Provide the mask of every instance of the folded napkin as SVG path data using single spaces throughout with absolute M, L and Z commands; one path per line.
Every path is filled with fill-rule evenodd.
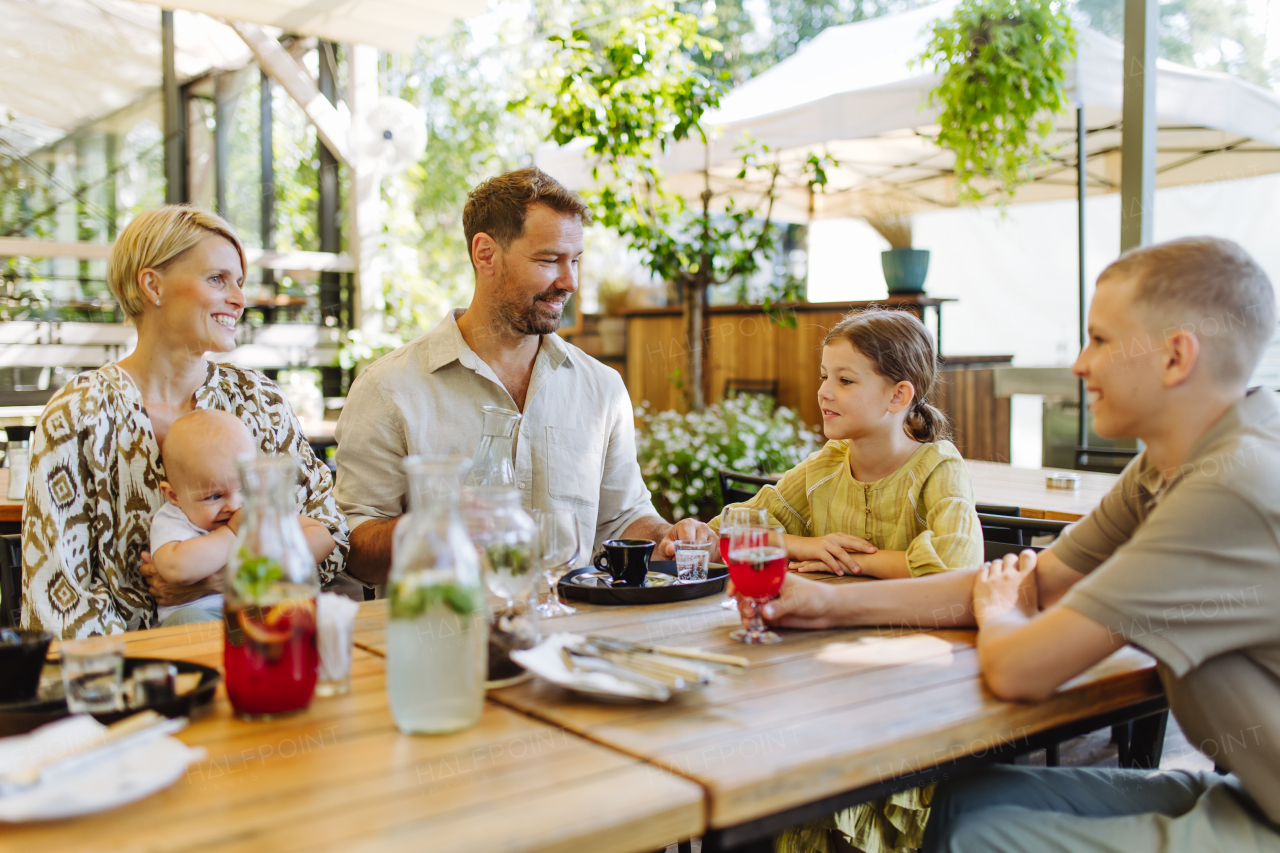
M 131 745 L 108 745 L 60 764 L 44 767 L 39 784 L 23 789 L 0 789 L 0 821 L 13 822 L 61 818 L 98 812 L 131 802 L 167 787 L 180 779 L 190 764 L 202 760 L 206 755 L 204 748 L 193 748 L 172 737 L 159 736 Z M 76 715 L 40 727 L 27 734 L 0 739 L 0 776 L 67 753 L 73 748 L 98 737 L 106 727 L 88 715 Z
M 566 633 L 555 633 L 531 649 L 511 651 L 511 658 L 528 670 L 545 679 L 568 689 L 586 694 L 661 701 L 670 697 L 669 693 L 658 695 L 652 688 L 619 678 L 605 671 L 570 671 L 565 663 L 561 651 L 562 647 L 577 645 L 585 640 L 581 635 Z
M 318 649 L 320 659 L 319 670 L 319 680 L 323 682 L 344 682 L 350 670 L 355 619 L 359 609 L 359 603 L 345 596 L 329 592 L 322 592 L 317 599 Z

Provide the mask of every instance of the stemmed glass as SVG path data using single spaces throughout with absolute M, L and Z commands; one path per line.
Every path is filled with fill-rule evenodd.
M 576 517 L 572 510 L 558 508 L 554 509 L 535 509 L 532 513 L 539 530 L 539 562 L 550 592 L 547 600 L 538 605 L 537 610 L 542 617 L 552 617 L 574 614 L 576 609 L 561 602 L 558 591 L 559 581 L 568 571 L 579 550 L 579 537 Z
M 748 526 L 761 526 L 767 524 L 769 520 L 767 510 L 742 506 L 732 506 L 724 511 L 719 529 L 719 554 L 722 562 L 727 566 L 729 562 L 730 537 L 733 530 L 739 527 Z M 721 607 L 726 610 L 737 611 L 738 607 L 737 600 L 731 597 L 722 602 Z
M 752 603 L 748 626 L 733 632 L 730 638 L 746 644 L 763 644 L 780 642 L 780 637 L 765 628 L 761 613 L 763 605 L 778 594 L 785 578 L 787 563 L 784 528 L 774 522 L 761 526 L 744 526 L 735 528 L 731 533 L 728 564 L 729 574 L 738 594 Z

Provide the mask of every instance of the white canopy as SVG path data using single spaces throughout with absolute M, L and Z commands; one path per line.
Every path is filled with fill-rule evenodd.
M 709 160 L 716 194 L 761 189 L 760 173 L 739 182 L 740 154 L 735 152 L 745 133 L 769 146 L 790 167 L 775 214 L 783 220 L 806 221 L 811 215 L 809 194 L 797 167 L 813 152 L 829 154 L 838 161 L 824 194 L 813 199 L 812 217 L 844 217 L 956 207 L 951 170 L 955 156 L 932 143 L 939 109 L 925 104 L 939 77 L 910 62 L 925 49 L 928 24 L 952 12 L 956 0 L 949 0 L 907 13 L 829 28 L 792 56 L 729 93 L 706 123 L 716 129 Z M 1248 177 L 1280 170 L 1280 97 L 1229 75 L 1195 70 L 1160 60 L 1157 75 L 1157 187 Z M 1082 30 L 1077 59 L 1069 70 L 1068 86 L 1071 103 L 1085 105 L 1089 193 L 1118 192 L 1123 81 L 1123 46 L 1093 30 Z M 1061 116 L 1047 144 L 1054 156 L 1015 197 L 1016 202 L 1075 198 L 1075 113 Z M 702 170 L 708 154 L 699 142 L 677 144 L 662 161 L 671 188 L 691 198 L 703 192 Z M 544 145 L 536 155 L 539 166 L 575 187 L 591 183 L 582 141 L 560 149 Z
M 155 5 L 127 0 L 0 0 L 0 138 L 22 154 L 61 138 L 70 131 L 114 113 L 158 90 L 161 84 L 160 9 Z M 410 50 L 420 37 L 441 34 L 453 20 L 483 13 L 488 0 L 255 0 L 167 0 L 161 6 L 175 10 L 175 65 L 179 79 L 190 79 L 212 70 L 241 68 L 253 59 L 249 49 L 237 33 L 217 19 L 236 20 L 272 26 L 277 31 L 315 36 L 345 43 L 369 44 L 391 50 Z

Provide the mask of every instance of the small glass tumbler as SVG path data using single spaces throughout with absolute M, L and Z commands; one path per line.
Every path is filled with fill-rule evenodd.
M 710 550 L 714 543 L 709 540 L 678 540 L 674 543 L 678 582 L 685 583 L 703 581 L 707 579 Z
M 122 689 L 125 643 L 118 637 L 103 636 L 66 642 L 61 646 L 63 680 L 68 708 L 72 714 L 112 712 L 122 708 Z

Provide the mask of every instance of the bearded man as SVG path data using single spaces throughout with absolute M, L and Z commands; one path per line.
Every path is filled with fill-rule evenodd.
M 393 528 L 407 508 L 407 484 L 400 462 L 407 455 L 471 457 L 482 438 L 482 406 L 495 406 L 524 414 L 514 444 L 515 479 L 527 509 L 571 508 L 577 519 L 580 543 L 596 552 L 608 538 L 635 538 L 659 541 L 658 554 L 672 556 L 676 539 L 713 538 L 702 523 L 687 519 L 674 526 L 656 514 L 637 462 L 632 407 L 620 375 L 557 336 L 566 301 L 577 290 L 579 261 L 584 251 L 584 227 L 592 217 L 581 198 L 535 167 L 488 179 L 471 192 L 462 217 L 477 286 L 469 308 L 452 310 L 431 332 L 381 358 L 361 372 L 351 388 L 337 427 L 337 474 L 335 494 L 352 530 L 346 573 L 368 584 L 384 584 L 389 573 Z

